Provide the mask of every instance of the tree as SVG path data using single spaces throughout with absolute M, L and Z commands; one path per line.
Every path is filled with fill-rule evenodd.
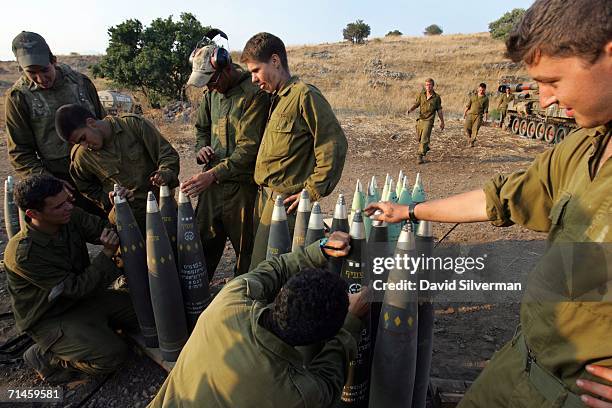
M 346 28 L 343 31 L 343 39 L 350 41 L 354 44 L 362 44 L 366 38 L 370 35 L 371 30 L 369 25 L 363 22 L 363 20 L 356 20 L 356 22 L 347 24 Z
M 402 32 L 396 29 L 397 30 L 390 31 L 385 35 L 386 37 L 395 36 L 399 36 L 403 35 Z
M 498 39 L 505 40 L 513 28 L 523 17 L 525 13 L 525 9 L 520 8 L 516 8 L 511 11 L 506 13 L 499 19 L 489 23 L 489 31 L 493 39 Z
M 152 106 L 157 106 L 162 102 L 169 99 L 182 99 L 184 95 L 184 87 L 191 72 L 191 66 L 188 60 L 191 52 L 210 28 L 202 26 L 195 16 L 190 13 L 182 13 L 179 20 L 175 22 L 170 15 L 167 19 L 158 18 L 153 21 L 149 27 L 144 28 L 140 21 L 132 18 L 108 29 L 110 39 L 105 55 L 99 63 L 93 67 L 93 76 L 111 79 L 115 85 L 129 89 L 142 91 Z
M 442 28 L 439 26 L 435 24 L 432 24 L 425 28 L 423 34 L 426 35 L 430 36 L 433 35 L 441 35 L 443 32 Z

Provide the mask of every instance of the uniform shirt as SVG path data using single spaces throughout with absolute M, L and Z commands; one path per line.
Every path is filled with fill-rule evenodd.
M 238 68 L 240 75 L 238 83 L 224 94 L 216 92 L 205 91 L 203 98 L 198 110 L 196 125 L 196 152 L 205 146 L 211 146 L 215 153 L 212 165 L 212 170 L 219 182 L 232 181 L 253 182 L 253 173 L 257 154 L 267 119 L 270 103 L 268 94 L 252 83 L 249 74 Z
M 111 209 L 113 205 L 108 198 L 108 193 L 112 191 L 115 183 L 134 191 L 134 200 L 129 203 L 141 228 L 144 223 L 147 195 L 148 191 L 152 189 L 149 179 L 152 173 L 158 170 L 163 174 L 170 188 L 178 187 L 179 157 L 177 152 L 155 127 L 152 123 L 138 115 L 124 114 L 119 117 L 106 117 L 104 120 L 110 123 L 112 130 L 110 137 L 105 141 L 102 150 L 91 151 L 80 145 L 74 145 L 71 152 L 70 173 L 78 189 L 81 193 L 107 211 Z
M 205 407 L 209 408 L 274 407 L 292 408 L 303 407 L 333 407 L 339 400 L 350 360 L 356 353 L 355 339 L 361 326 L 360 319 L 348 314 L 344 326 L 335 337 L 326 342 L 321 350 L 307 366 L 303 366 L 303 358 L 299 351 L 285 343 L 260 324 L 262 315 L 287 280 L 303 268 L 324 266 L 326 262 L 317 242 L 309 247 L 263 262 L 253 271 L 234 279 L 226 285 L 200 317 L 193 333 L 184 347 L 175 365 L 150 406 L 155 407 Z
M 103 229 L 108 223 L 75 207 L 69 223 L 62 226 L 58 234 L 52 236 L 39 231 L 29 223 L 17 234 L 10 239 L 6 247 L 4 258 L 8 290 L 11 297 L 13 311 L 17 328 L 22 331 L 26 331 L 47 316 L 56 316 L 72 306 L 77 300 L 105 287 L 120 274 L 112 260 L 101 252 L 90 262 L 86 243 L 98 243 Z M 48 298 L 52 288 L 63 281 L 64 289 L 60 296 L 50 302 Z
M 418 94 L 416 98 L 415 103 L 411 108 L 413 110 L 419 107 L 420 109 L 419 120 L 426 121 L 434 121 L 435 117 L 435 113 L 440 111 L 442 108 L 441 101 L 441 97 L 434 91 L 432 91 L 432 96 L 428 98 L 425 90 L 424 90 Z
M 590 363 L 612 367 L 612 249 L 612 160 L 608 160 L 594 177 L 596 166 L 612 136 L 612 124 L 596 128 L 590 129 L 580 128 L 568 135 L 563 142 L 538 156 L 528 169 L 505 176 L 499 176 L 488 182 L 484 188 L 487 199 L 487 212 L 494 225 L 503 226 L 518 224 L 537 231 L 548 232 L 549 248 L 534 270 L 530 273 L 525 295 L 521 307 L 520 321 L 528 345 L 533 351 L 539 364 L 561 379 L 572 391 L 579 392 L 574 380 L 585 375 L 584 366 Z
M 489 103 L 489 98 L 485 95 L 481 96 L 477 95 L 471 95 L 466 106 L 469 114 L 474 115 L 481 116 L 485 113 L 488 113 Z
M 503 94 L 500 99 L 498 106 L 498 109 L 503 110 L 507 109 L 509 102 L 513 100 L 514 98 L 515 97 L 511 94 L 509 95 L 507 94 Z
M 329 104 L 317 88 L 303 82 L 293 75 L 274 97 L 272 109 L 264 134 L 257 158 L 254 177 L 258 185 L 266 186 L 279 193 L 294 194 L 306 188 L 313 202 L 331 193 L 341 177 L 347 150 L 347 140 Z
M 46 173 L 51 174 L 66 180 L 70 180 L 69 171 L 69 157 L 70 147 L 68 143 L 60 139 L 55 130 L 55 114 L 57 109 L 64 104 L 77 103 L 87 108 L 99 119 L 103 118 L 105 114 L 93 84 L 86 76 L 70 69 L 67 65 L 56 64 L 56 81 L 50 89 L 42 89 L 23 75 L 6 94 L 6 109 L 7 145 L 10 162 L 21 179 L 30 175 Z

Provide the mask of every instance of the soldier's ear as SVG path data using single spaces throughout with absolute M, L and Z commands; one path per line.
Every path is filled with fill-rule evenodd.
M 31 209 L 26 209 L 25 211 L 25 215 L 31 219 L 38 219 L 40 214 L 39 211 Z
M 93 118 L 89 117 L 90 118 L 87 118 L 85 122 L 86 126 L 95 128 L 97 120 Z

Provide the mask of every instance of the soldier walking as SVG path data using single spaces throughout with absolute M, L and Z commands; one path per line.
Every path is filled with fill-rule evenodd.
M 476 95 L 471 95 L 467 102 L 463 117 L 465 120 L 464 127 L 464 131 L 467 137 L 469 147 L 474 147 L 479 128 L 482 124 L 488 120 L 488 116 L 489 100 L 485 93 L 486 91 L 486 83 L 480 83 Z M 484 122 L 483 119 L 483 114 L 484 116 Z
M 441 98 L 434 90 L 435 84 L 433 78 L 428 78 L 425 82 L 424 90 L 417 95 L 415 103 L 408 111 L 409 114 L 418 107 L 419 109 L 419 117 L 417 120 L 416 128 L 417 140 L 419 144 L 417 160 L 417 164 L 424 164 L 424 157 L 430 149 L 429 147 L 431 134 L 434 124 L 436 111 L 440 119 L 440 130 L 443 130 L 445 126 L 442 109 Z

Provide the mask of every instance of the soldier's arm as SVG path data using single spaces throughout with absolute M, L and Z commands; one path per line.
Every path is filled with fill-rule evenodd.
M 487 98 L 484 105 L 484 121 L 486 122 L 488 119 L 488 117 L 489 101 L 488 96 Z
M 409 113 L 413 111 L 419 107 L 420 105 L 420 94 L 417 94 L 415 102 L 410 108 L 408 112 Z
M 341 127 L 329 103 L 317 92 L 307 92 L 302 95 L 301 107 L 303 116 L 313 136 L 315 164 L 312 174 L 306 181 L 304 186 L 310 195 L 312 201 L 316 201 L 332 192 L 341 177 L 347 150 L 347 140 Z
M 161 175 L 165 183 L 171 188 L 176 188 L 179 184 L 178 176 L 180 169 L 180 160 L 178 152 L 172 146 L 161 134 L 157 128 L 150 122 L 143 118 L 139 120 L 140 130 L 138 133 L 142 138 L 145 146 L 151 157 L 158 167 L 157 172 Z
M 256 94 L 248 107 L 243 114 L 239 121 L 236 136 L 236 145 L 234 150 L 228 158 L 224 159 L 212 169 L 216 179 L 220 182 L 235 176 L 245 174 L 253 174 L 255 163 L 259 147 L 265 129 L 270 105 L 269 97 L 266 92 L 261 91 Z
M 204 94 L 197 112 L 195 127 L 196 129 L 196 140 L 195 151 L 198 152 L 203 147 L 211 145 L 211 129 L 210 106 L 210 96 L 207 90 Z
M 87 94 L 88 98 L 92 103 L 94 107 L 94 114 L 98 119 L 102 119 L 107 115 L 102 105 L 100 100 L 96 89 L 92 81 L 86 76 L 84 76 L 84 83 L 85 91 Z
M 73 145 L 71 152 L 71 159 L 69 172 L 73 180 L 78 191 L 95 204 L 102 209 L 107 212 L 112 208 L 112 204 L 108 199 L 107 192 L 104 192 L 101 182 L 97 175 L 92 172 L 88 167 L 86 160 L 79 154 L 79 150 L 84 148 L 79 145 Z
M 79 227 L 81 232 L 88 243 L 99 245 L 101 244 L 100 239 L 102 232 L 105 228 L 111 228 L 110 222 L 105 218 L 101 218 L 95 215 L 87 213 L 87 212 L 77 207 L 76 206 L 73 210 L 72 218 Z
M 20 178 L 24 178 L 30 175 L 37 174 L 50 174 L 45 168 L 42 162 L 38 157 L 36 153 L 37 148 L 34 134 L 30 126 L 29 114 L 29 110 L 20 92 L 14 90 L 6 96 L 5 105 L 5 114 L 7 134 L 7 148 L 10 162 Z

